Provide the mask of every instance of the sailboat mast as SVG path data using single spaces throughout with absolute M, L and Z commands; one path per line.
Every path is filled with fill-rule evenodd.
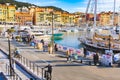
M 85 15 L 86 22 L 86 26 L 88 24 L 87 21 L 88 21 L 87 18 L 88 11 L 90 4 L 91 0 L 89 0 L 86 11 L 86 15 L 85 13 L 86 17 Z
M 113 25 L 116 25 L 114 24 L 115 16 L 115 10 L 116 0 L 114 0 L 114 4 L 113 15 Z
M 97 0 L 95 0 L 95 5 L 94 16 L 94 29 L 96 27 L 96 23 L 97 17 Z

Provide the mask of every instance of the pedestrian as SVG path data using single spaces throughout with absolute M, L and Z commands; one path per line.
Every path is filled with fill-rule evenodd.
M 41 43 L 43 44 L 44 47 L 44 41 L 45 40 L 41 39 Z
M 69 50 L 66 51 L 67 62 L 70 61 L 71 61 L 71 54 Z
M 21 57 L 20 56 L 20 52 L 18 48 L 15 48 L 14 54 L 16 55 L 13 55 L 17 58 Z
M 55 51 L 58 51 L 57 44 L 55 44 Z
M 50 75 L 50 80 L 51 80 L 52 76 L 52 67 L 49 63 L 48 65 L 43 68 L 47 68 L 47 71 Z M 47 76 L 46 75 L 46 77 L 47 77 Z
M 99 58 L 98 53 L 95 53 L 93 56 L 94 65 L 97 65 L 98 61 L 99 63 Z

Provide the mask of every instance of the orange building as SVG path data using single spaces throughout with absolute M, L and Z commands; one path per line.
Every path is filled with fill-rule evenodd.
M 31 14 L 28 12 L 16 12 L 15 14 L 16 22 L 20 25 L 32 25 L 33 23 L 32 24 L 33 19 Z

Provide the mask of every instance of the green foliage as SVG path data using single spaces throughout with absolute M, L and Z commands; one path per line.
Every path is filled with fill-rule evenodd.
M 17 39 L 18 39 L 22 38 L 19 36 L 14 37 Z
M 16 31 L 13 29 L 8 29 L 7 31 L 8 33 L 12 33 Z

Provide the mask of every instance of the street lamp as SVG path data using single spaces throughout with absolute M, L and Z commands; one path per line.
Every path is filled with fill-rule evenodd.
M 9 53 L 9 60 L 10 72 L 10 76 L 14 75 L 13 74 L 13 70 L 14 72 L 12 65 L 12 64 L 11 51 L 10 40 L 8 36 L 8 41 Z
M 50 13 L 52 17 L 52 53 L 53 55 L 54 43 L 54 32 L 53 21 L 54 23 L 53 18 L 54 16 L 52 15 L 54 15 L 52 10 Z
M 21 18 L 19 15 L 17 18 L 18 26 L 19 31 L 20 30 Z
M 109 42 L 109 50 L 110 52 L 111 43 L 110 42 L 111 36 L 109 34 L 109 40 L 108 38 Z

